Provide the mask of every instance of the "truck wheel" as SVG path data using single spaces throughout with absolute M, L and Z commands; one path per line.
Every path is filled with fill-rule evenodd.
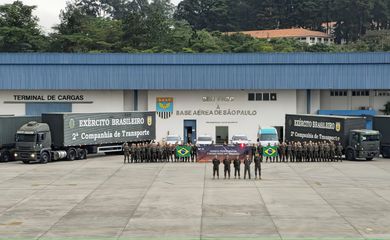
M 43 152 L 40 157 L 40 162 L 41 164 L 45 164 L 49 162 L 50 161 L 50 157 L 48 153 L 47 152 Z
M 67 159 L 70 161 L 74 161 L 76 159 L 77 153 L 75 149 L 73 148 L 72 148 L 68 150 L 67 155 Z
M 382 152 L 383 159 L 384 158 L 390 158 L 390 148 L 388 147 L 383 147 Z
M 356 160 L 354 152 L 352 149 L 348 149 L 346 153 L 346 159 L 349 160 Z
M 79 159 L 82 160 L 86 159 L 87 157 L 87 153 L 85 149 L 80 149 L 79 152 Z
M 25 164 L 29 164 L 30 162 L 27 160 L 23 160 L 21 161 Z
M 373 159 L 373 157 L 370 157 L 365 159 L 368 161 L 374 160 Z
M 11 160 L 11 156 L 9 152 L 3 152 L 2 154 L 1 161 L 4 162 L 9 162 Z

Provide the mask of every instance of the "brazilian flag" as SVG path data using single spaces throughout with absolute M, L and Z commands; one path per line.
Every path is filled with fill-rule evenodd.
M 278 154 L 277 147 L 275 146 L 272 146 L 268 147 L 264 147 L 263 150 L 263 156 L 266 157 L 274 157 L 278 156 Z
M 180 158 L 188 157 L 192 156 L 190 154 L 191 147 L 189 146 L 177 146 L 176 149 L 176 156 Z

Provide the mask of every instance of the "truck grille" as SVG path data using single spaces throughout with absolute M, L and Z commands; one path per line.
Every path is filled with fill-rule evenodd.
M 22 151 L 26 151 L 31 150 L 33 149 L 31 147 L 19 146 L 18 149 Z
M 28 153 L 20 153 L 20 157 L 24 159 L 26 159 L 30 158 L 30 154 Z

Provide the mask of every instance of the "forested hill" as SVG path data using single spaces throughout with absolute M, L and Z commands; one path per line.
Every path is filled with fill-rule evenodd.
M 308 51 L 318 52 L 357 51 L 390 51 L 390 0 L 184 0 L 176 7 L 168 0 L 73 0 L 68 2 L 66 8 L 59 13 L 61 22 L 49 33 L 45 33 L 39 28 L 38 19 L 33 13 L 36 6 L 25 5 L 19 1 L 9 4 L 0 5 L 0 51 L 5 52 L 151 52 L 281 52 Z M 321 45 L 309 46 L 292 39 L 274 39 L 270 41 L 257 39 L 241 34 L 228 35 L 223 33 L 250 30 L 296 28 L 300 27 L 312 30 L 325 31 L 323 23 L 335 22 L 334 36 L 337 43 L 345 42 L 347 44 Z

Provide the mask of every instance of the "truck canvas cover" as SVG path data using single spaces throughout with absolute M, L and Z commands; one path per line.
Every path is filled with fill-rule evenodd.
M 117 143 L 145 141 L 155 139 L 156 131 L 156 125 L 155 112 L 120 112 L 116 113 L 54 113 L 42 114 L 42 121 L 49 125 L 52 135 L 52 141 L 54 146 L 58 147 L 67 146 L 90 145 L 100 145 Z
M 336 143 L 340 142 L 344 147 L 348 141 L 349 131 L 356 129 L 365 129 L 365 118 L 359 117 L 332 116 L 314 115 L 286 115 L 286 141 L 311 141 L 315 142 L 322 141 L 332 141 Z

